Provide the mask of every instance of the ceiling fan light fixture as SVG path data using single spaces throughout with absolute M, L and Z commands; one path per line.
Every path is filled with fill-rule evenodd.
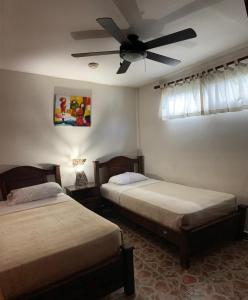
M 147 54 L 147 52 L 145 51 L 136 51 L 128 50 L 124 50 L 120 52 L 120 54 L 121 58 L 129 62 L 135 62 L 146 58 Z
M 88 64 L 89 68 L 93 69 L 97 69 L 99 65 L 100 64 L 95 62 L 91 62 Z

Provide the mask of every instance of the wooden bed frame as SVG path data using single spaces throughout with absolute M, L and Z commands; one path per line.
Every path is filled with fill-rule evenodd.
M 129 295 L 134 294 L 135 289 L 134 282 L 133 251 L 134 248 L 130 246 L 121 246 L 119 254 L 106 261 L 91 268 L 72 275 L 60 281 L 45 287 L 41 290 L 36 291 L 31 294 L 23 295 L 17 299 L 20 300 L 59 300 L 88 299 L 97 299 L 106 295 L 120 288 L 124 287 L 125 294 Z M 13 189 L 44 183 L 48 181 L 47 176 L 51 175 L 55 176 L 55 181 L 61 185 L 60 171 L 60 167 L 56 165 L 47 170 L 30 166 L 25 166 L 17 167 L 0 174 L 0 188 L 2 192 L 3 199 L 7 199 L 7 194 Z
M 178 246 L 180 250 L 180 263 L 183 268 L 188 268 L 190 264 L 190 256 L 194 253 L 207 247 L 215 242 L 227 239 L 240 239 L 243 237 L 247 206 L 243 205 L 238 205 L 238 210 L 223 217 L 218 218 L 198 227 L 191 229 L 184 227 L 179 232 L 169 228 L 131 211 L 112 202 L 108 199 L 103 199 L 106 201 L 119 213 L 134 222 L 141 225 L 154 233 Z M 129 171 L 135 171 L 144 174 L 144 159 L 142 155 L 134 159 L 123 156 L 117 156 L 105 162 L 101 163 L 98 161 L 94 161 L 95 182 L 99 185 L 108 181 L 109 177 Z M 100 169 L 105 169 L 105 178 L 101 179 Z

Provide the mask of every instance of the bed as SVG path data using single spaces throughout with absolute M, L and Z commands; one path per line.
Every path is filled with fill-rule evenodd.
M 39 200 L 11 205 L 6 205 L 7 201 L 0 201 L 0 239 L 1 243 L 0 252 L 0 295 L 4 300 L 22 299 L 97 299 L 123 286 L 126 294 L 134 294 L 133 248 L 123 246 L 121 231 L 119 227 L 84 207 L 62 192 L 53 196 Z M 47 176 L 54 175 L 57 183 L 61 183 L 59 167 L 55 166 L 48 170 L 32 167 L 18 167 L 0 174 L 0 186 L 4 200 L 11 190 L 47 183 Z
M 235 195 L 186 186 L 168 182 L 151 179 L 125 185 L 120 185 L 107 182 L 110 177 L 127 172 L 137 172 L 143 174 L 144 170 L 143 157 L 139 156 L 134 159 L 122 156 L 118 156 L 101 163 L 98 161 L 94 162 L 95 168 L 95 182 L 101 186 L 101 196 L 115 209 L 121 214 L 171 242 L 178 246 L 180 250 L 180 263 L 183 268 L 188 268 L 190 264 L 190 258 L 192 254 L 207 247 L 215 242 L 225 239 L 237 239 L 242 238 L 244 228 L 246 212 L 246 206 L 237 204 Z

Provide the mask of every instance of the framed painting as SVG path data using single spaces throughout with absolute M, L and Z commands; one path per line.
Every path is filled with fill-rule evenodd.
M 91 97 L 79 96 L 71 96 L 55 95 L 54 116 L 54 125 L 63 125 L 76 126 L 85 127 L 83 126 L 89 127 L 91 124 Z

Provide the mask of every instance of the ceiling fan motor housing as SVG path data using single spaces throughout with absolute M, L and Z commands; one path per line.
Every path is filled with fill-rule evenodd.
M 135 62 L 143 59 L 146 58 L 147 54 L 146 50 L 145 49 L 144 43 L 138 40 L 138 36 L 133 34 L 129 34 L 131 35 L 128 35 L 128 41 L 121 44 L 120 49 L 120 54 L 121 58 L 127 61 L 131 62 Z

